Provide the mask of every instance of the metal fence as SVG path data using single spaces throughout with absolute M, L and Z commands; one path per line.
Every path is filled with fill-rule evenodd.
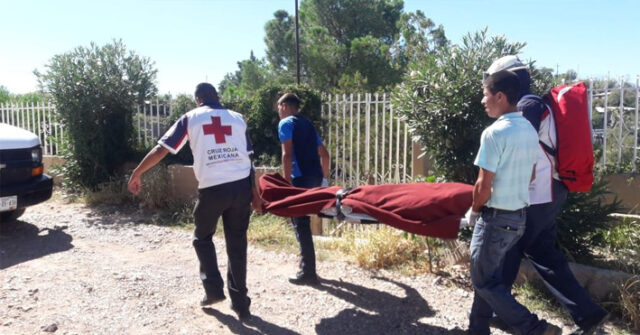
M 34 104 L 30 103 L 22 103 L 20 104 L 0 104 L 0 122 L 16 126 L 30 131 L 39 136 L 42 146 L 44 155 L 58 155 L 63 139 L 64 128 L 58 119 L 55 105 L 50 103 L 44 104 L 38 103 Z
M 593 81 L 589 81 L 589 100 L 592 122 L 595 147 L 600 151 L 601 157 L 598 163 L 600 167 L 613 167 L 620 172 L 638 172 L 638 151 L 640 147 L 640 140 L 638 136 L 640 88 L 639 84 L 640 76 L 636 76 L 635 87 L 621 77 L 616 84 L 611 85 L 612 81 L 607 78 L 604 82 L 604 86 L 596 88 Z
M 321 133 L 333 162 L 332 178 L 337 185 L 352 186 L 367 184 L 395 183 L 406 182 L 411 176 L 412 149 L 407 126 L 395 112 L 388 93 L 375 94 L 323 95 L 321 112 L 323 121 Z M 638 132 L 639 116 L 638 105 L 640 96 L 638 76 L 634 85 L 621 78 L 614 83 L 610 80 L 602 81 L 601 87 L 595 87 L 594 81 L 588 81 L 588 96 L 593 129 L 594 147 L 599 154 L 598 166 L 603 167 L 613 167 L 619 172 L 638 172 L 640 141 Z M 64 128 L 58 120 L 55 104 L 0 104 L 0 121 L 30 130 L 39 135 L 45 155 L 57 155 L 63 140 Z M 134 120 L 138 130 L 137 139 L 141 146 L 152 146 L 169 127 L 168 118 L 173 108 L 173 102 L 154 99 L 138 107 Z
M 327 95 L 323 97 L 321 112 L 324 126 L 321 131 L 325 143 L 331 155 L 334 167 L 332 174 L 333 183 L 345 186 L 355 186 L 365 184 L 395 183 L 406 182 L 411 175 L 411 148 L 408 138 L 408 127 L 395 113 L 388 94 L 367 94 Z
M 149 101 L 136 108 L 137 112 L 134 116 L 134 121 L 136 124 L 138 132 L 137 137 L 138 144 L 144 147 L 153 146 L 156 142 L 166 131 L 171 126 L 168 122 L 168 117 L 171 113 L 173 104 L 171 100 L 162 102 L 157 99 Z

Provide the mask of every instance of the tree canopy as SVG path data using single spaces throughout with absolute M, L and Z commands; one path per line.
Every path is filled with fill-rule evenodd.
M 306 0 L 301 3 L 299 14 L 300 53 L 302 82 L 312 88 L 321 91 L 376 91 L 392 86 L 400 82 L 410 60 L 421 54 L 433 52 L 437 47 L 448 44 L 442 26 L 438 27 L 420 11 L 408 14 L 403 11 L 404 3 L 400 0 Z M 226 76 L 219 86 L 222 92 L 245 95 L 264 85 L 265 80 L 283 85 L 292 84 L 296 79 L 296 60 L 295 17 L 283 10 L 277 10 L 272 19 L 265 24 L 266 57 L 258 61 L 252 54 L 249 59 L 238 62 L 239 70 Z M 260 74 L 254 77 L 251 73 Z

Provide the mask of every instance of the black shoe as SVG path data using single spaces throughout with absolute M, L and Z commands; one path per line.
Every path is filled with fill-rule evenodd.
M 561 335 L 562 333 L 562 329 L 552 324 L 548 323 L 543 333 L 541 334 L 546 335 Z
M 249 308 L 251 303 L 251 299 L 247 297 L 247 301 L 246 305 L 241 307 L 237 306 L 235 306 L 232 302 L 230 308 L 237 314 L 239 320 L 243 321 L 247 321 L 251 319 L 252 314 L 251 316 L 250 310 Z
M 298 285 L 316 285 L 320 283 L 316 274 L 309 275 L 302 272 L 298 272 L 297 274 L 288 278 L 288 281 L 293 284 Z
M 571 335 L 591 335 L 595 333 L 609 318 L 610 317 L 610 313 L 604 313 L 606 314 L 600 316 L 593 321 L 590 326 L 589 326 L 585 328 L 579 328 L 571 333 Z
M 500 318 L 494 314 L 489 320 L 489 326 L 492 328 L 496 328 L 507 332 L 511 330 L 511 327 Z
M 217 303 L 226 299 L 226 297 L 224 294 L 216 296 L 209 296 L 205 294 L 205 295 L 200 302 L 201 307 L 202 306 L 206 306 Z

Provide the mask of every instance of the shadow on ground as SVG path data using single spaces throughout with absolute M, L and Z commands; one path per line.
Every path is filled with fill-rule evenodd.
M 15 265 L 55 253 L 69 250 L 74 247 L 71 243 L 73 237 L 61 230 L 45 228 L 41 230 L 35 225 L 24 221 L 19 220 L 9 223 L 3 223 L 0 233 L 0 269 L 5 269 Z
M 239 321 L 235 316 L 229 315 L 212 308 L 203 308 L 205 314 L 213 316 L 221 323 L 225 325 L 230 331 L 236 334 L 247 335 L 269 334 L 280 335 L 300 335 L 296 332 L 279 326 L 264 320 L 258 316 L 254 315 L 248 320 L 244 322 Z
M 350 282 L 322 279 L 317 289 L 327 292 L 355 306 L 356 307 L 343 310 L 334 317 L 322 319 L 320 323 L 316 325 L 315 330 L 316 334 L 364 334 L 368 335 L 375 334 L 455 334 L 461 330 L 451 330 L 419 322 L 421 318 L 434 316 L 435 313 L 428 304 L 416 290 L 405 284 L 386 278 L 376 277 L 375 279 L 385 281 L 396 285 L 405 291 L 405 297 L 400 297 L 380 290 L 364 287 Z

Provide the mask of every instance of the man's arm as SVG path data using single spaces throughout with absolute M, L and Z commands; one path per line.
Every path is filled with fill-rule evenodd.
M 323 177 L 324 179 L 328 179 L 329 178 L 330 168 L 330 157 L 328 152 L 325 146 L 324 145 L 320 145 L 319 147 L 318 145 L 318 154 L 320 158 L 323 173 Z
M 283 177 L 291 184 L 291 178 L 293 158 L 293 146 L 292 141 L 293 140 L 289 139 L 281 143 L 282 151 L 282 161 Z
M 473 193 L 472 210 L 475 212 L 479 212 L 489 199 L 491 195 L 492 181 L 495 174 L 492 172 L 483 168 L 480 168 L 479 175 L 476 182 L 474 186 Z
M 168 153 L 168 150 L 160 145 L 156 145 L 143 159 L 139 164 L 134 170 L 129 180 L 128 185 L 128 190 L 132 193 L 136 195 L 140 192 L 141 188 L 141 177 L 146 171 L 150 169 L 163 159 Z

